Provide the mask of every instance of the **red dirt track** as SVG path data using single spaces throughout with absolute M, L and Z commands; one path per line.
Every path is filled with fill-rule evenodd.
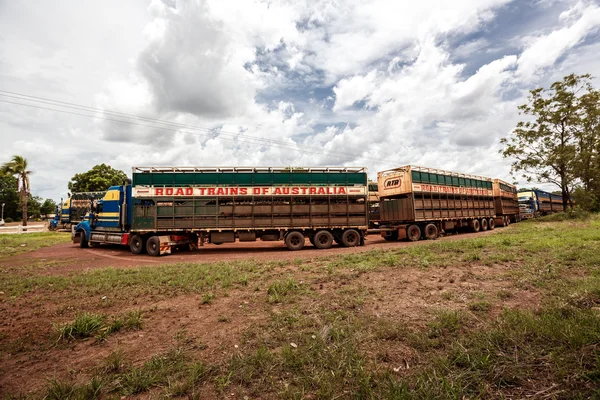
M 265 261 L 277 261 L 314 258 L 326 256 L 342 255 L 377 250 L 388 249 L 421 244 L 427 241 L 422 241 L 415 243 L 405 241 L 389 242 L 377 235 L 369 235 L 365 241 L 365 246 L 347 248 L 336 245 L 326 250 L 317 249 L 307 241 L 305 247 L 299 251 L 289 251 L 281 241 L 267 242 L 262 241 L 239 243 L 228 243 L 220 245 L 208 244 L 202 247 L 197 251 L 177 251 L 172 254 L 158 257 L 152 257 L 145 254 L 135 255 L 131 253 L 127 247 L 114 245 L 101 246 L 97 248 L 81 249 L 78 245 L 68 243 L 45 248 L 33 252 L 20 255 L 19 262 L 26 263 L 33 260 L 42 261 L 62 260 L 63 265 L 59 267 L 60 271 L 52 268 L 45 271 L 52 274 L 75 271 L 89 268 L 116 267 L 128 267 L 185 262 L 189 263 L 242 260 L 251 259 Z M 496 231 L 488 231 L 476 233 L 466 233 L 444 237 L 437 240 L 454 240 L 490 234 Z M 10 261 L 14 264 L 14 259 Z

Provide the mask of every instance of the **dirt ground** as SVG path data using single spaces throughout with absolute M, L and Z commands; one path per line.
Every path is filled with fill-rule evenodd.
M 52 377 L 77 379 L 90 373 L 113 351 L 122 350 L 126 359 L 137 366 L 155 355 L 184 344 L 193 358 L 215 362 L 249 350 L 242 345 L 242 334 L 248 328 L 266 320 L 280 305 L 265 302 L 265 282 L 259 290 L 249 286 L 246 290 L 232 289 L 226 295 L 218 296 L 209 304 L 203 304 L 201 293 L 156 298 L 149 296 L 132 299 L 126 302 L 105 302 L 101 298 L 73 299 L 66 293 L 53 294 L 47 298 L 33 291 L 13 300 L 0 293 L 0 396 L 34 393 L 40 393 Z M 63 244 L 0 260 L 0 267 L 16 267 L 42 261 L 48 264 L 38 275 L 63 275 L 107 267 L 126 268 L 145 265 L 149 267 L 170 263 L 224 261 L 251 259 L 259 261 L 291 261 L 275 273 L 282 276 L 293 275 L 298 282 L 307 282 L 319 299 L 324 299 L 344 285 L 368 293 L 372 300 L 364 305 L 364 311 L 376 316 L 395 316 L 415 324 L 423 323 L 424 316 L 443 302 L 445 307 L 463 308 L 473 293 L 494 292 L 503 288 L 502 270 L 479 266 L 462 266 L 439 269 L 408 268 L 366 273 L 350 286 L 344 279 L 321 281 L 297 267 L 297 260 L 309 261 L 316 258 L 417 245 L 424 243 L 388 242 L 377 236 L 369 236 L 365 246 L 353 248 L 334 247 L 328 250 L 317 250 L 308 243 L 302 251 L 288 251 L 281 242 L 257 242 L 203 246 L 196 252 L 183 252 L 157 258 L 144 255 L 132 255 L 127 248 L 114 245 L 84 250 L 73 244 Z M 52 340 L 53 323 L 71 321 L 75 311 L 89 311 L 115 315 L 140 308 L 144 313 L 143 330 L 119 333 L 104 343 L 96 343 L 94 339 L 58 344 Z M 524 291 L 507 301 L 506 306 L 511 302 L 527 302 L 534 305 L 537 299 L 535 294 Z M 496 230 L 474 234 L 461 234 L 438 239 L 443 241 L 493 234 Z M 410 354 L 398 354 L 399 359 L 412 358 Z
M 82 249 L 76 244 L 67 243 L 45 248 L 32 252 L 23 254 L 18 257 L 0 259 L 0 267 L 11 264 L 12 266 L 25 265 L 34 261 L 42 261 L 50 264 L 54 261 L 61 261 L 62 265 L 55 268 L 46 268 L 44 273 L 53 274 L 63 274 L 95 268 L 113 267 L 120 268 L 164 264 L 246 260 L 250 259 L 258 261 L 291 261 L 364 252 L 383 249 L 389 249 L 424 244 L 424 241 L 413 243 L 404 241 L 394 242 L 389 242 L 376 235 L 369 235 L 365 241 L 365 246 L 350 248 L 341 247 L 335 244 L 328 250 L 317 249 L 307 241 L 305 247 L 299 251 L 289 251 L 281 241 L 267 242 L 262 241 L 238 243 L 225 243 L 220 245 L 208 244 L 200 247 L 198 251 L 176 251 L 172 254 L 158 257 L 153 257 L 146 254 L 133 255 L 126 246 L 104 245 L 97 248 Z M 463 233 L 456 235 L 450 235 L 437 240 L 454 240 L 490 234 L 498 231 L 498 230 L 475 233 Z

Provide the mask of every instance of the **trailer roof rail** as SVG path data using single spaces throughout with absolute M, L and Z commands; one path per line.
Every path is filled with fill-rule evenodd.
M 286 167 L 215 167 L 174 166 L 170 167 L 165 166 L 157 167 L 145 167 L 132 167 L 133 173 L 203 173 L 267 173 L 274 172 L 278 173 L 287 172 L 296 172 L 300 173 L 313 172 L 352 173 L 367 173 L 367 167 L 296 167 L 292 166 Z
M 378 175 L 385 175 L 389 173 L 396 172 L 403 172 L 409 169 L 413 171 L 432 173 L 454 176 L 465 178 L 492 181 L 492 178 L 476 175 L 455 172 L 441 169 L 408 165 L 406 166 L 400 167 L 379 172 Z

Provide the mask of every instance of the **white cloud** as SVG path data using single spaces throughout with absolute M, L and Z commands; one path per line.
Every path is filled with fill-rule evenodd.
M 3 3 L 0 18 L 0 88 L 170 121 L 165 130 L 146 120 L 131 121 L 144 126 L 88 118 L 0 103 L 0 137 L 3 154 L 24 154 L 36 171 L 32 183 L 42 196 L 54 196 L 65 191 L 68 178 L 103 161 L 128 172 L 133 165 L 287 165 L 348 164 L 368 166 L 372 174 L 382 169 L 410 163 L 507 178 L 510 162 L 500 157 L 498 139 L 509 133 L 519 118 L 516 108 L 532 85 L 546 85 L 573 71 L 594 73 L 600 66 L 598 43 L 584 43 L 599 27 L 598 6 L 590 2 L 548 2 L 531 4 L 554 18 L 543 25 L 553 27 L 546 31 L 527 25 L 518 27 L 529 36 L 516 38 L 524 47 L 507 53 L 506 40 L 493 36 L 497 15 L 523 3 L 504 0 L 434 0 L 418 3 L 348 0 L 265 1 L 203 0 L 115 2 L 108 0 L 100 6 L 73 1 L 54 4 Z M 477 55 L 489 49 L 484 66 Z
M 518 78 L 526 82 L 534 81 L 542 69 L 553 65 L 559 57 L 563 55 L 565 51 L 575 46 L 589 34 L 597 32 L 600 25 L 600 7 L 592 4 L 586 7 L 582 5 L 584 3 L 578 3 L 572 8 L 560 15 L 560 19 L 569 22 L 573 22 L 569 26 L 559 29 L 553 31 L 547 35 L 526 38 L 526 42 L 525 49 L 519 57 L 517 74 Z

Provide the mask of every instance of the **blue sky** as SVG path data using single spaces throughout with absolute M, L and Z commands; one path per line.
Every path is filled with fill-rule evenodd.
M 69 178 L 103 162 L 130 173 L 132 166 L 165 165 L 227 166 L 238 165 L 277 166 L 347 165 L 368 167 L 371 177 L 383 169 L 409 164 L 441 168 L 510 180 L 510 160 L 501 158 L 499 139 L 508 135 L 519 119 L 516 107 L 525 101 L 528 89 L 548 85 L 570 73 L 598 73 L 600 65 L 600 6 L 597 1 L 557 0 L 468 0 L 415 2 L 310 0 L 300 1 L 218 0 L 101 2 L 67 0 L 55 3 L 0 2 L 0 90 L 39 97 L 35 101 L 0 96 L 0 162 L 20 153 L 31 162 L 33 194 L 58 199 L 66 195 Z M 90 107 L 86 110 L 39 102 L 40 97 Z M 120 116 L 103 115 L 98 109 L 118 111 Z

